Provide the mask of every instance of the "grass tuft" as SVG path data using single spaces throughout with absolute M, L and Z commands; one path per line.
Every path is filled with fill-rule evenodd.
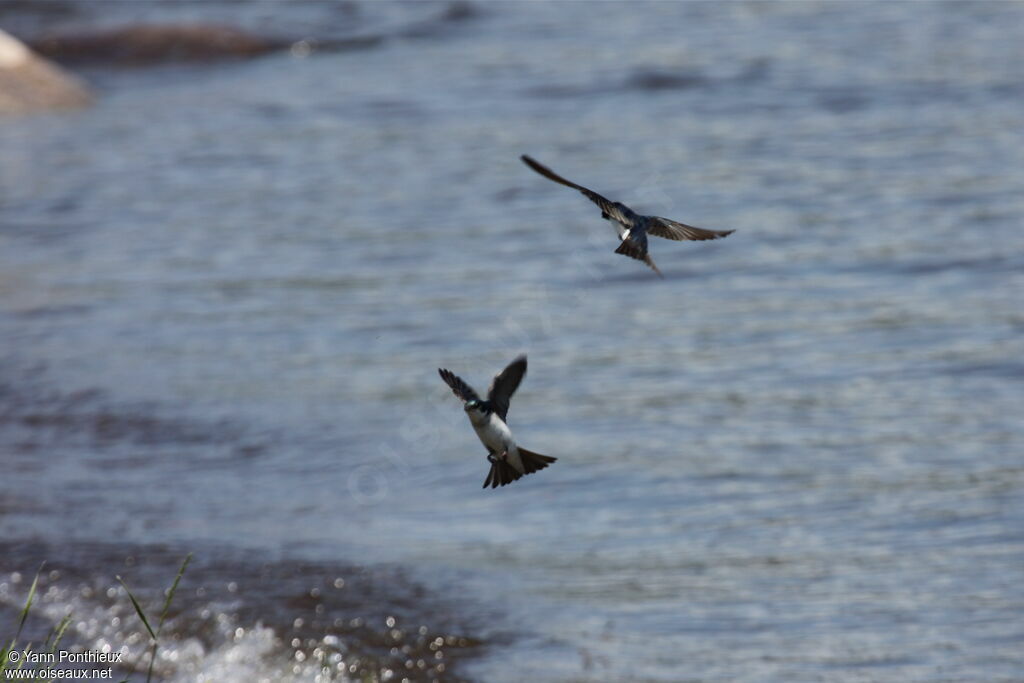
M 156 630 L 152 628 L 143 609 L 122 578 L 118 575 L 116 578 L 126 591 L 135 610 L 152 639 L 146 682 L 150 683 L 159 645 L 159 636 L 168 613 L 172 601 L 180 581 L 192 557 L 190 552 L 184 559 L 172 584 L 167 592 Z
M 9 668 L 7 666 L 10 661 L 10 653 L 14 651 L 23 629 L 35 597 L 39 576 L 46 562 L 42 562 L 36 573 L 28 593 L 25 605 L 21 612 L 18 627 L 14 636 L 8 645 L 3 650 L 0 654 L 0 674 L 4 673 Z M 20 670 L 24 664 L 23 657 L 19 662 L 17 670 Z
M 137 614 L 151 637 L 152 643 L 146 681 L 151 683 L 154 665 L 159 643 L 159 636 L 166 619 L 177 588 L 192 557 L 190 552 L 182 563 L 172 584 L 166 593 L 156 630 L 153 629 L 142 607 L 121 576 L 116 576 L 117 581 L 123 586 Z M 13 638 L 0 652 L 0 680 L 4 679 L 3 673 L 13 670 L 8 667 L 12 663 L 9 655 L 16 649 L 25 624 L 36 597 L 39 577 L 45 562 L 39 567 L 28 592 L 25 604 L 20 614 L 18 627 Z M 72 613 L 68 612 L 51 630 L 43 647 L 50 653 L 55 653 L 72 619 Z M 25 658 L 21 656 L 15 669 L 19 670 L 25 665 Z M 32 643 L 27 643 L 23 649 L 31 651 Z M 119 683 L 129 683 L 126 678 Z M 48 682 L 53 683 L 53 678 Z

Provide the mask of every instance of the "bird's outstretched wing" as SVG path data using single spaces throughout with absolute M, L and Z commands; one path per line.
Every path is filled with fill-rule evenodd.
M 438 372 L 441 377 L 453 391 L 453 393 L 463 401 L 480 400 L 476 392 L 466 383 L 460 378 L 450 371 L 446 369 L 439 369 Z
M 488 391 L 488 400 L 494 411 L 505 421 L 511 397 L 519 385 L 527 370 L 527 360 L 525 355 L 521 355 L 511 362 L 504 370 L 494 377 Z
M 579 191 L 600 207 L 603 217 L 612 219 L 627 227 L 631 227 L 632 222 L 626 213 L 622 212 L 623 205 L 611 201 L 599 194 L 587 188 L 572 182 L 560 176 L 527 155 L 522 155 L 521 160 L 537 173 L 553 181 Z
M 734 230 L 718 231 L 709 230 L 687 225 L 665 218 L 652 216 L 648 227 L 647 232 L 653 235 L 672 240 L 683 241 L 691 240 L 696 241 L 710 240 L 724 237 L 734 232 Z

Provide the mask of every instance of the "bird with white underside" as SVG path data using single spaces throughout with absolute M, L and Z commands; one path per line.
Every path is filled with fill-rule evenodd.
M 558 458 L 535 453 L 517 445 L 506 421 L 510 399 L 527 371 L 527 357 L 523 355 L 513 360 L 504 370 L 494 377 L 488 390 L 487 400 L 483 400 L 467 383 L 450 371 L 441 367 L 438 371 L 441 377 L 464 404 L 464 409 L 478 437 L 487 450 L 491 467 L 483 486 L 493 488 L 506 485 L 524 476 L 545 468 Z

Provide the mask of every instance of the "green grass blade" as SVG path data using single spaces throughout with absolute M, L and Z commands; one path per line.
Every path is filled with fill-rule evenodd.
M 51 630 L 43 647 L 51 654 L 55 654 L 64 634 L 70 623 L 73 614 L 69 611 Z M 46 679 L 46 683 L 54 683 L 54 678 Z
M 152 679 L 153 672 L 158 649 L 158 643 L 154 642 L 151 650 L 149 666 L 148 665 L 146 683 L 150 683 Z
M 51 628 L 43 645 L 43 649 L 47 651 L 51 651 L 51 641 L 56 637 L 57 631 L 63 621 L 63 619 L 52 627 Z
M 13 651 L 16 646 L 31 608 L 36 593 L 39 576 L 45 564 L 45 560 L 40 566 L 36 573 L 27 596 L 25 605 L 21 612 L 17 630 L 9 645 L 5 647 L 0 655 L 0 673 L 6 671 L 9 660 L 9 653 Z
M 47 640 L 50 653 L 55 653 L 62 639 L 65 632 L 70 624 L 72 617 L 72 613 L 68 612 L 62 620 L 55 626 Z M 50 642 L 50 637 L 54 638 L 52 644 Z
M 157 640 L 157 637 L 150 625 L 141 607 L 133 594 L 120 576 L 119 575 L 115 577 L 118 581 L 125 589 L 137 613 L 153 640 Z
M 146 628 L 152 639 L 152 646 L 150 652 L 150 660 L 146 680 L 149 683 L 152 679 L 155 661 L 159 645 L 158 635 L 161 631 L 166 619 L 175 594 L 181 580 L 192 558 L 192 554 L 190 552 L 184 559 L 172 584 L 168 590 L 162 607 L 156 631 L 154 631 L 136 598 L 120 576 L 115 577 L 125 589 L 136 612 Z
M 18 665 L 15 669 L 16 672 L 22 669 L 25 663 L 26 658 L 23 656 L 18 660 Z M 33 645 L 30 641 L 23 649 L 26 651 L 32 651 L 32 645 Z
M 30 588 L 25 605 L 21 613 L 19 624 L 14 640 L 15 642 L 20 636 L 28 615 L 36 593 L 39 576 L 46 562 L 42 563 L 37 571 Z
M 192 553 L 189 553 L 184 559 L 166 597 L 158 624 L 157 630 L 158 634 L 161 630 L 165 620 L 172 600 L 182 577 L 186 569 L 192 558 Z

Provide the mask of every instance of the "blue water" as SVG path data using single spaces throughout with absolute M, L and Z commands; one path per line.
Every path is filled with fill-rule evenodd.
M 1024 673 L 1024 111 L 1024 6 L 1014 3 L 499 3 L 456 6 L 412 4 L 214 6 L 193 14 L 298 36 L 386 36 L 368 49 L 131 70 L 92 64 L 79 72 L 99 91 L 91 110 L 0 122 L 0 436 L 4 465 L 0 539 L 44 544 L 57 562 L 63 546 L 167 547 L 207 557 L 248 553 L 281 561 L 400 568 L 469 620 L 485 645 L 457 669 L 464 678 L 492 681 L 669 680 L 1020 680 Z M 508 417 L 525 447 L 560 458 L 553 467 L 498 491 L 479 489 L 488 469 L 483 450 L 436 369 L 449 367 L 479 389 L 520 351 L 531 364 Z M 711 244 L 650 240 L 664 278 L 615 253 L 615 234 L 586 199 L 533 173 L 517 160 L 524 153 L 632 208 L 736 234 Z M 167 677 L 251 680 L 252 672 L 199 656 Z M 261 656 L 287 662 L 294 652 L 281 618 Z M 182 18 L 183 8 L 167 2 L 132 11 L 147 19 Z M 9 555 L 0 570 L 34 572 Z M 249 596 L 254 622 L 266 598 Z M 23 597 L 8 579 L 9 608 Z

